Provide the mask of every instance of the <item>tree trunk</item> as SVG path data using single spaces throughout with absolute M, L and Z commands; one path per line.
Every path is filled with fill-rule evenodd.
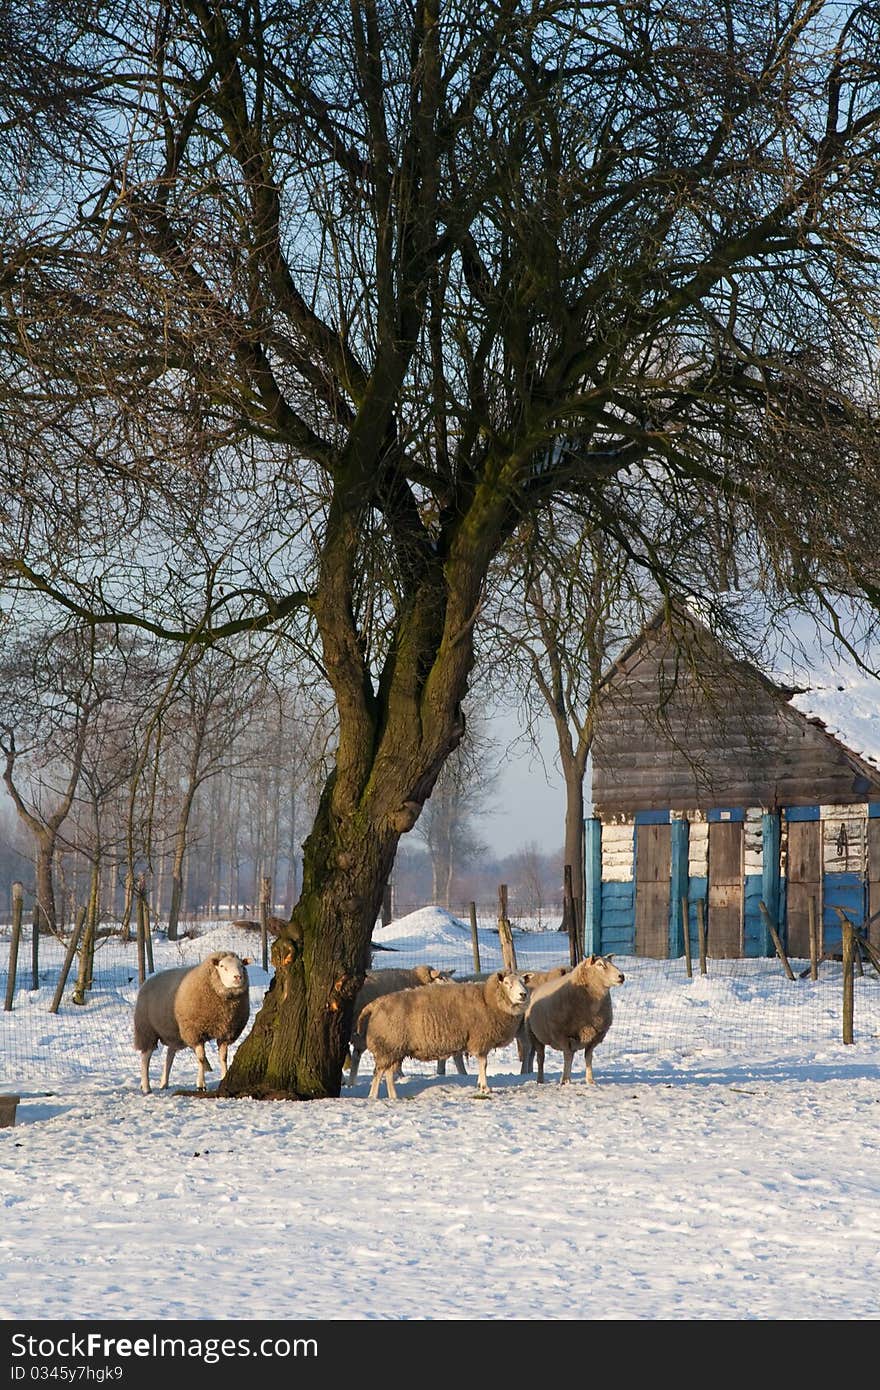
M 56 841 L 56 835 L 50 831 L 43 831 L 37 835 L 37 848 L 35 865 L 36 883 L 36 897 L 40 932 L 45 933 L 55 930 L 57 924 L 53 872 L 53 863 Z
M 583 772 L 576 763 L 565 769 L 566 803 L 565 818 L 564 854 L 563 863 L 571 866 L 573 900 L 584 903 L 583 858 L 583 831 L 584 809 Z
M 186 851 L 188 826 L 197 784 L 194 779 L 190 781 L 180 812 L 176 831 L 171 870 L 171 890 L 167 934 L 168 940 L 176 940 L 178 936 L 178 925 L 181 906 L 183 881 L 183 867 Z
M 306 1099 L 340 1095 L 343 1060 L 348 1048 L 354 1000 L 369 964 L 372 931 L 380 910 L 384 885 L 392 866 L 399 836 L 389 829 L 379 836 L 371 826 L 355 825 L 333 832 L 326 791 L 315 825 L 304 847 L 304 888 L 289 923 L 272 944 L 273 977 L 261 1009 L 219 1088 L 221 1095 Z
M 450 846 L 450 851 L 447 856 L 444 868 L 444 885 L 442 897 L 442 904 L 447 910 L 451 910 L 451 892 L 454 874 L 454 868 L 453 857 Z

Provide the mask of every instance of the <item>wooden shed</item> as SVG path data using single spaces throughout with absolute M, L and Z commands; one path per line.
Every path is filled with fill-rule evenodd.
M 758 904 L 764 901 L 792 957 L 808 958 L 811 899 L 821 931 L 820 949 L 832 949 L 840 940 L 839 906 L 859 924 L 880 908 L 880 767 L 794 703 L 805 690 L 776 683 L 753 664 L 734 655 L 688 610 L 660 610 L 604 675 L 592 756 L 593 817 L 586 822 L 585 933 L 587 950 L 668 958 L 683 954 L 685 914 L 695 948 L 698 900 L 703 900 L 710 957 L 772 955 L 772 940 Z M 869 927 L 872 942 L 880 946 L 880 919 Z

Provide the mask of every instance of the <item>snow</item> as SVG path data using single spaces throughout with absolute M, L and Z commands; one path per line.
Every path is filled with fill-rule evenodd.
M 818 980 L 787 980 L 778 961 L 708 961 L 708 974 L 687 979 L 684 962 L 615 957 L 627 978 L 614 992 L 615 1024 L 594 1058 L 597 1085 L 586 1086 L 581 1056 L 570 1087 L 560 1088 L 561 1056 L 548 1050 L 548 1085 L 520 1075 L 514 1046 L 490 1054 L 488 1100 L 475 1097 L 475 1075 L 437 1077 L 432 1066 L 407 1062 L 398 1102 L 369 1100 L 370 1054 L 356 1086 L 336 1099 L 304 1103 L 225 1100 L 174 1093 L 195 1084 L 195 1058 L 179 1054 L 168 1091 L 141 1096 L 130 1030 L 137 980 L 135 949 L 113 937 L 98 948 L 95 991 L 83 1009 L 71 1004 L 68 988 L 57 1016 L 47 1013 L 58 975 L 61 949 L 42 943 L 40 988 L 30 990 L 30 942 L 23 943 L 13 1011 L 0 1014 L 0 1092 L 20 1093 L 16 1125 L 0 1129 L 0 1320 L 246 1320 L 765 1320 L 878 1318 L 870 1290 L 880 1274 L 880 981 L 871 969 L 855 980 L 855 1043 L 841 1043 L 841 965 L 823 961 Z M 469 926 L 430 907 L 376 931 L 398 954 L 377 954 L 376 966 L 429 962 L 465 974 L 472 968 Z M 259 965 L 259 938 L 221 925 L 195 940 L 153 943 L 157 969 L 231 946 L 250 955 L 252 1019 L 269 980 Z M 561 934 L 520 931 L 515 936 L 520 968 L 543 968 L 568 959 Z M 480 934 L 482 964 L 493 969 L 498 936 L 484 925 Z M 0 994 L 5 993 L 8 933 L 0 929 Z

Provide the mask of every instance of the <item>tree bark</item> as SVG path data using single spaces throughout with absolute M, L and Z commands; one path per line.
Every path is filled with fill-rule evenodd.
M 55 930 L 57 923 L 53 871 L 53 865 L 57 836 L 50 830 L 43 830 L 36 833 L 37 846 L 35 864 L 36 886 L 36 900 L 39 919 L 39 929 L 41 933 L 48 933 Z
M 271 952 L 274 974 L 262 1007 L 219 1088 L 221 1095 L 301 1099 L 340 1095 L 343 1059 L 347 1050 L 354 1001 L 370 961 L 370 940 L 399 838 L 392 830 L 379 837 L 370 827 L 333 828 L 329 807 L 330 795 L 325 791 L 316 823 L 304 846 L 304 888 L 287 927 L 276 937 Z
M 563 756 L 563 766 L 566 796 L 563 863 L 571 865 L 572 893 L 574 901 L 584 903 L 583 847 L 584 795 L 584 780 L 585 770 L 578 758 L 574 758 L 568 766 Z

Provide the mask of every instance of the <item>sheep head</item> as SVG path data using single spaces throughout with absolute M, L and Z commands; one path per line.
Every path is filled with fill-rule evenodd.
M 229 997 L 240 995 L 247 991 L 249 984 L 247 971 L 243 960 L 237 955 L 233 953 L 215 953 L 209 959 L 214 967 L 216 978 L 219 985 L 218 992 Z

